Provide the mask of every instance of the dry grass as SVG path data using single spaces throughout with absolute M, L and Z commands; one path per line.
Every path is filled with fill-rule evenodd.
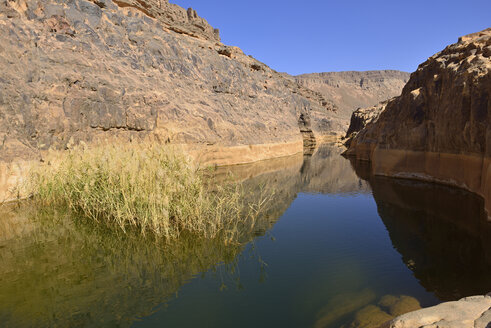
M 67 152 L 55 165 L 48 165 L 32 170 L 28 184 L 30 191 L 41 204 L 49 206 L 65 205 L 91 219 L 113 226 L 117 226 L 124 231 L 136 228 L 144 234 L 151 233 L 168 239 L 177 238 L 184 231 L 208 238 L 221 237 L 227 244 L 237 241 L 241 228 L 254 226 L 256 220 L 268 198 L 263 196 L 254 204 L 244 202 L 244 192 L 240 185 L 234 184 L 215 186 L 205 179 L 204 175 L 192 161 L 180 151 L 171 146 L 157 145 L 131 144 L 123 146 L 101 146 L 89 149 L 81 147 Z

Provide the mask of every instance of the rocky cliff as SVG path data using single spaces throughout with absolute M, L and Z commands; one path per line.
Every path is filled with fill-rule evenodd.
M 302 86 L 244 53 L 238 48 L 220 44 L 218 30 L 214 29 L 192 9 L 185 10 L 164 0 L 56 0 L 0 0 L 0 99 L 0 190 L 14 184 L 24 172 L 19 160 L 41 160 L 45 151 L 66 149 L 82 142 L 89 144 L 99 142 L 126 142 L 136 139 L 187 144 L 199 149 L 209 148 L 217 157 L 207 157 L 208 162 L 229 164 L 291 154 L 303 150 L 303 135 L 310 139 L 329 133 L 336 124 L 331 118 L 332 104 L 318 93 Z
M 362 72 L 354 71 L 317 73 L 300 75 L 295 77 L 296 81 L 306 87 L 321 93 L 325 97 L 332 100 L 339 109 L 339 115 L 345 119 L 349 119 L 352 112 L 358 108 L 363 108 L 375 105 L 380 102 L 396 96 L 400 95 L 402 89 L 409 79 L 409 73 L 392 70 L 384 70 L 382 71 L 368 71 Z
M 449 46 L 423 63 L 411 76 L 401 95 L 390 101 L 375 123 L 370 124 L 355 137 L 347 153 L 361 159 L 372 161 L 372 170 L 376 174 L 431 180 L 459 186 L 477 193 L 485 198 L 487 211 L 491 212 L 491 29 L 486 30 L 460 38 L 458 43 Z
M 356 136 L 358 132 L 362 130 L 369 124 L 376 121 L 380 115 L 385 109 L 389 101 L 390 100 L 386 100 L 374 106 L 366 108 L 359 108 L 352 113 L 349 127 L 346 133 L 345 138 L 347 139 L 346 144 L 348 147 L 350 144 L 352 139 Z

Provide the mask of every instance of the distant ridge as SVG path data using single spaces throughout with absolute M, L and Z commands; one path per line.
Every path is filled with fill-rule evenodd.
M 300 84 L 304 86 L 320 93 L 326 98 L 332 100 L 339 110 L 339 116 L 349 119 L 352 112 L 358 108 L 370 107 L 400 94 L 402 89 L 409 79 L 410 73 L 394 70 L 376 70 L 374 71 L 353 71 L 331 72 L 304 74 L 295 76 L 296 81 Z

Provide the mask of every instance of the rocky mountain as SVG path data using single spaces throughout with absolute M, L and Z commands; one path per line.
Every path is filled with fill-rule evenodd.
M 165 0 L 0 0 L 0 99 L 0 189 L 16 183 L 23 170 L 20 160 L 41 160 L 45 151 L 67 149 L 82 142 L 90 144 L 101 142 L 127 142 L 135 139 L 185 144 L 213 155 L 206 158 L 207 162 L 231 164 L 302 152 L 304 135 L 309 145 L 313 139 L 345 129 L 332 114 L 333 105 L 319 93 L 308 89 L 242 52 L 239 48 L 219 43 L 219 33 L 192 9 L 185 10 Z
M 339 115 L 345 119 L 349 119 L 353 111 L 359 108 L 363 108 L 376 105 L 378 103 L 399 95 L 409 79 L 410 74 L 405 72 L 392 70 L 384 70 L 380 71 L 369 71 L 361 72 L 357 71 L 333 72 L 305 74 L 294 77 L 299 84 L 316 91 L 320 93 L 325 97 L 332 100 L 339 110 Z
M 411 76 L 401 95 L 391 100 L 376 122 L 369 124 L 353 140 L 346 154 L 362 159 L 372 161 L 372 170 L 375 174 L 431 180 L 459 186 L 477 193 L 485 199 L 488 216 L 491 211 L 491 27 L 483 31 L 465 36 L 424 62 Z

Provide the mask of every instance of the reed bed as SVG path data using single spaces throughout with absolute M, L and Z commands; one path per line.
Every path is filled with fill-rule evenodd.
M 253 228 L 257 219 L 269 198 L 261 197 L 252 203 L 245 203 L 244 191 L 239 184 L 229 183 L 218 186 L 208 179 L 194 162 L 181 151 L 170 145 L 150 145 L 137 143 L 125 145 L 106 145 L 89 148 L 81 147 L 68 151 L 54 164 L 42 166 L 32 170 L 28 184 L 29 190 L 43 206 L 66 206 L 92 220 L 122 229 L 139 229 L 142 234 L 151 234 L 168 239 L 178 238 L 183 231 L 209 238 L 219 237 L 226 243 L 237 242 L 242 229 Z

